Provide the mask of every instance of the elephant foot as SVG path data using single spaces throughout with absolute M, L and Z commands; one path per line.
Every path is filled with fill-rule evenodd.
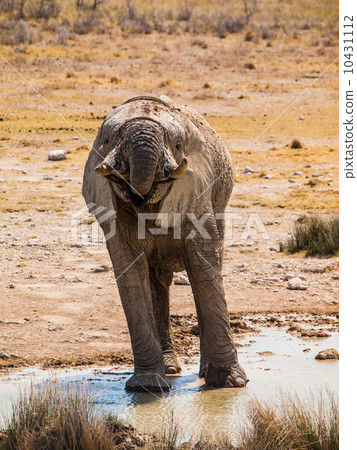
M 181 367 L 176 355 L 173 351 L 169 353 L 164 353 L 163 358 L 164 356 L 165 372 L 167 374 L 176 374 L 181 372 Z
M 138 374 L 134 374 L 126 383 L 125 390 L 133 392 L 165 392 L 169 391 L 171 387 L 170 383 L 168 379 L 165 375 L 163 376 L 156 373 L 152 373 Z
M 205 376 L 206 385 L 214 387 L 244 387 L 249 381 L 244 370 L 238 363 L 230 369 L 223 367 L 216 367 L 210 363 L 207 368 Z

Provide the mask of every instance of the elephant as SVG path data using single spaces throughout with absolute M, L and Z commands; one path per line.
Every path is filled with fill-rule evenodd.
M 170 390 L 169 374 L 180 374 L 181 368 L 175 351 L 170 324 L 169 291 L 174 272 L 186 271 L 192 288 L 198 321 L 200 341 L 200 377 L 205 378 L 206 386 L 219 387 L 244 387 L 248 381 L 245 371 L 238 363 L 237 352 L 232 338 L 221 273 L 224 245 L 224 222 L 222 218 L 232 190 L 234 179 L 230 156 L 222 139 L 198 113 L 186 106 L 180 106 L 165 96 L 155 97 L 142 96 L 132 98 L 113 110 L 104 120 L 99 130 L 85 166 L 82 193 L 89 209 L 95 214 L 104 233 L 129 330 L 134 360 L 134 373 L 126 383 L 126 390 L 158 392 Z M 116 216 L 105 215 L 103 211 L 114 211 Z

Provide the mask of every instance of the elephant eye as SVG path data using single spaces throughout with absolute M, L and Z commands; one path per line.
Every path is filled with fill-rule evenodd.
M 103 142 L 104 144 L 108 144 L 109 142 L 109 137 L 107 136 L 105 136 Z
M 181 150 L 182 146 L 182 142 L 177 142 L 175 146 L 175 147 L 177 150 Z

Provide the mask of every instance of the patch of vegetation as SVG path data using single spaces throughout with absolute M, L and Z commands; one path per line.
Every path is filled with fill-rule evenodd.
M 337 450 L 339 447 L 339 422 L 338 407 L 335 400 L 332 396 L 326 401 L 321 400 L 314 404 L 305 405 L 297 398 L 292 396 L 284 399 L 277 405 L 269 405 L 256 401 L 251 406 L 249 412 L 249 418 L 251 425 L 244 434 L 242 440 L 243 444 L 237 447 L 241 450 L 257 450 L 270 449 L 275 450 L 296 449 Z
M 32 385 L 28 393 L 22 393 L 18 402 L 13 405 L 13 412 L 0 436 L 0 450 L 18 450 L 22 449 L 31 450 L 62 450 L 71 448 L 81 450 L 109 450 L 121 448 L 128 448 L 122 445 L 127 444 L 132 448 L 143 446 L 144 440 L 133 427 L 124 425 L 114 416 L 110 414 L 99 414 L 96 408 L 95 400 L 88 390 L 73 387 L 69 385 L 61 386 L 56 382 L 50 380 L 37 391 Z
M 321 397 L 317 402 L 314 396 L 309 403 L 303 403 L 293 396 L 280 397 L 275 404 L 268 404 L 257 401 L 252 402 L 248 411 L 247 423 L 235 440 L 234 444 L 218 432 L 207 436 L 202 429 L 199 439 L 193 437 L 183 445 L 179 424 L 172 413 L 170 422 L 163 432 L 153 435 L 139 435 L 133 427 L 124 425 L 112 414 L 101 414 L 96 407 L 95 398 L 88 390 L 67 384 L 60 384 L 54 381 L 49 381 L 36 390 L 32 385 L 28 393 L 22 393 L 18 402 L 14 404 L 12 414 L 5 424 L 5 429 L 0 432 L 0 450 L 63 450 L 67 449 L 88 450 L 108 450 L 145 447 L 147 449 L 214 449 L 261 450 L 271 449 L 278 450 L 293 449 L 337 450 L 339 445 L 339 417 L 337 404 L 333 395 Z
M 293 149 L 299 149 L 303 147 L 301 143 L 298 139 L 293 139 L 293 140 L 290 146 Z
M 338 216 L 332 216 L 324 218 L 314 215 L 310 217 L 304 216 L 298 219 L 295 224 L 292 237 L 285 243 L 287 244 L 280 243 L 280 250 L 283 251 L 285 250 L 289 253 L 294 253 L 302 251 L 306 251 L 306 256 L 321 256 L 336 255 L 339 250 L 339 220 Z

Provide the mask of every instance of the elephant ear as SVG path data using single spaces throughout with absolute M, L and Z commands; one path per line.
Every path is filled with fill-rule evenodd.
M 184 153 L 188 160 L 188 167 L 184 175 L 180 178 L 174 181 L 168 194 L 164 199 L 160 209 L 160 213 L 164 213 L 168 215 L 168 227 L 174 227 L 175 222 L 175 218 L 174 214 L 180 214 L 183 221 L 187 213 L 193 213 L 199 218 L 206 212 L 208 207 L 211 203 L 211 184 L 214 179 L 212 167 L 211 154 L 208 144 L 196 126 L 191 121 L 186 119 L 186 130 L 188 141 Z M 156 225 L 160 225 L 159 219 L 157 221 Z
M 100 164 L 104 157 L 98 152 L 101 131 L 99 131 L 92 148 L 85 166 L 83 180 L 82 193 L 89 211 L 96 216 L 98 222 L 102 228 L 105 234 L 111 227 L 111 222 L 115 216 L 114 199 L 114 194 L 112 189 L 108 180 L 95 172 L 95 168 Z

